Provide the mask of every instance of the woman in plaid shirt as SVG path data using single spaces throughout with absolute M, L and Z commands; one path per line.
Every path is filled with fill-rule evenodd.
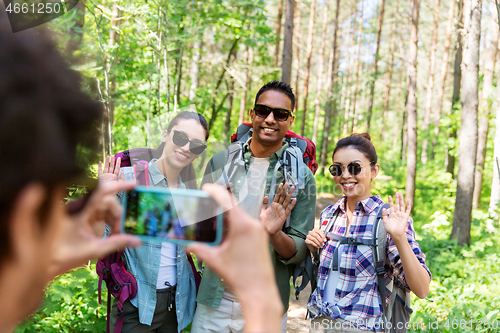
M 382 316 L 383 310 L 378 290 L 376 273 L 370 246 L 340 245 L 338 253 L 338 271 L 330 270 L 333 256 L 339 241 L 327 238 L 325 234 L 329 232 L 342 236 L 349 237 L 372 238 L 372 227 L 369 216 L 377 213 L 379 206 L 384 203 L 379 196 L 372 196 L 370 186 L 371 180 L 377 176 L 380 168 L 377 162 L 377 155 L 368 133 L 354 134 L 339 141 L 333 153 L 333 162 L 330 171 L 338 188 L 343 192 L 344 196 L 334 204 L 327 207 L 320 215 L 321 226 L 310 231 L 305 242 L 312 253 L 321 249 L 320 262 L 318 273 L 318 284 L 308 303 L 308 308 L 313 319 L 310 332 L 383 332 Z M 415 239 L 413 221 L 410 216 L 411 206 L 409 200 L 405 208 L 403 194 L 396 192 L 394 200 L 389 195 L 390 215 L 385 208 L 382 213 L 384 226 L 387 232 L 386 254 L 390 265 L 385 276 L 391 278 L 395 276 L 418 297 L 423 298 L 428 294 L 431 274 L 425 263 L 425 257 Z

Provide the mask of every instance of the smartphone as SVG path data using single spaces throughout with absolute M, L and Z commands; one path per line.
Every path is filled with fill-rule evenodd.
M 138 186 L 133 190 L 125 192 L 122 198 L 122 204 L 124 208 L 122 218 L 122 229 L 124 233 L 132 234 L 149 241 L 158 242 L 169 242 L 179 244 L 187 244 L 193 242 L 202 242 L 211 245 L 216 245 L 221 242 L 223 225 L 222 220 L 222 208 L 205 192 L 200 190 L 180 189 L 172 189 Z

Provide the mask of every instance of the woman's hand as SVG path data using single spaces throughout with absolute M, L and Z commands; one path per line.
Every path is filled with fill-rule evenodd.
M 384 225 L 386 230 L 391 236 L 397 248 L 401 261 L 406 281 L 411 291 L 420 298 L 425 298 L 429 291 L 430 277 L 427 271 L 418 260 L 409 243 L 406 234 L 407 225 L 409 220 L 409 216 L 411 211 L 411 205 L 408 200 L 405 210 L 403 194 L 397 192 L 395 195 L 395 206 L 391 197 L 389 195 L 390 215 L 389 217 L 387 210 L 383 209 L 382 214 Z
M 115 182 L 119 180 L 119 174 L 120 170 L 121 162 L 121 158 L 118 158 L 115 165 L 115 160 L 114 156 L 108 156 L 105 158 L 104 165 L 100 160 L 98 167 L 98 182 L 103 183 Z M 122 173 L 120 180 L 124 180 Z
M 318 228 L 314 228 L 313 230 L 309 231 L 308 235 L 306 237 L 305 242 L 307 246 L 311 253 L 315 253 L 316 249 L 322 249 L 327 239 L 323 231 Z
M 259 219 L 267 232 L 272 236 L 276 234 L 282 227 L 296 203 L 297 199 L 291 199 L 293 193 L 295 189 L 295 186 L 291 186 L 287 194 L 286 188 L 288 188 L 288 183 L 280 184 L 272 202 L 268 208 L 269 196 L 264 197 L 263 203 Z
M 389 196 L 390 213 L 388 217 L 387 209 L 383 209 L 382 214 L 384 225 L 386 230 L 391 236 L 395 241 L 402 239 L 403 237 L 406 238 L 406 230 L 411 210 L 411 206 L 410 201 L 408 201 L 405 209 L 404 203 L 404 199 L 402 193 L 396 192 L 395 196 L 395 204 L 394 204 L 391 196 Z

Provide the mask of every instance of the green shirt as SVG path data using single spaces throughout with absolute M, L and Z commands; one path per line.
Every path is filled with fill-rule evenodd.
M 269 244 L 272 262 L 275 270 L 276 283 L 286 312 L 289 306 L 290 284 L 290 278 L 293 272 L 294 265 L 302 262 L 308 254 L 305 239 L 309 231 L 313 229 L 315 216 L 316 186 L 314 176 L 304 163 L 305 173 L 305 189 L 298 192 L 296 204 L 290 215 L 290 226 L 281 229 L 295 241 L 295 255 L 288 259 L 281 257 L 274 249 L 271 243 Z M 225 287 L 222 280 L 213 272 L 205 267 L 197 298 L 197 302 L 206 306 L 218 308 L 220 304 Z M 228 156 L 228 150 L 215 154 L 208 163 L 202 183 L 215 183 L 222 175 Z M 233 193 L 237 198 L 246 175 L 252 154 L 249 143 L 251 139 L 243 145 L 245 171 L 242 169 L 235 173 L 231 180 L 233 187 Z M 267 173 L 265 195 L 269 195 L 274 169 L 277 161 L 282 157 L 284 150 L 288 147 L 288 143 L 284 143 L 282 147 L 270 156 L 270 164 Z M 277 174 L 276 184 L 281 183 L 284 179 L 280 168 Z

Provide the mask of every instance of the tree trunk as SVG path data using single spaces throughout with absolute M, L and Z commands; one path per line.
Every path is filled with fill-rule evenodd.
M 401 151 L 400 149 L 401 161 L 403 162 L 406 160 L 408 144 L 408 138 L 407 117 L 407 113 L 403 112 L 402 116 L 401 127 Z
M 418 27 L 420 4 L 420 0 L 410 0 L 411 5 L 410 6 L 411 11 L 410 18 L 410 38 L 408 60 L 408 94 L 407 98 L 408 130 L 407 176 L 406 187 L 406 197 L 411 203 L 413 208 L 415 192 L 416 167 L 417 161 L 417 63 L 418 41 Z
M 394 15 L 394 20 L 392 30 L 392 34 L 390 48 L 390 61 L 387 70 L 385 80 L 385 84 L 383 114 L 382 122 L 385 122 L 387 118 L 389 109 L 390 100 L 392 83 L 394 68 L 395 51 L 397 34 L 398 21 L 397 16 L 399 12 L 399 5 L 400 1 L 397 0 L 396 11 L 396 15 Z M 381 131 L 381 141 L 384 141 L 386 131 Z
M 354 66 L 354 44 L 356 39 L 355 36 L 356 32 L 355 31 L 356 27 L 357 15 L 357 0 L 356 0 L 354 10 L 355 11 L 354 18 L 352 22 L 352 33 L 348 34 L 349 38 L 347 42 L 350 43 L 350 51 L 351 49 L 349 67 L 347 71 L 345 82 L 346 88 L 345 107 L 344 116 L 343 137 L 347 136 L 349 129 L 350 108 L 352 85 L 352 70 Z
M 463 0 L 460 0 L 458 4 L 458 13 L 459 21 L 457 27 L 457 40 L 454 67 L 454 79 L 452 101 L 452 106 L 449 114 L 455 114 L 456 110 L 456 103 L 460 103 L 461 87 L 462 69 L 461 67 L 463 50 L 462 41 L 462 35 L 461 30 L 463 27 L 463 20 L 464 16 L 463 11 Z M 451 174 L 454 179 L 454 173 L 456 158 L 450 152 L 449 146 L 446 150 L 445 168 L 447 172 Z M 454 129 L 448 134 L 448 138 L 456 139 L 457 133 L 455 129 Z
M 363 16 L 364 8 L 364 0 L 361 0 L 361 9 L 360 20 L 358 28 L 358 43 L 357 47 L 358 49 L 356 62 L 355 69 L 356 67 L 355 82 L 354 90 L 353 107 L 353 120 L 352 125 L 351 132 L 355 132 L 357 128 L 357 116 L 358 118 L 357 109 L 357 98 L 359 87 L 359 73 L 360 63 L 361 45 L 363 29 L 363 24 L 364 14 Z
M 113 139 L 112 131 L 114 120 L 114 102 L 116 87 L 116 77 L 115 72 L 110 76 L 112 64 L 117 65 L 117 53 L 113 48 L 109 55 L 106 56 L 106 93 L 107 97 L 106 106 L 107 104 L 106 111 L 107 115 L 105 118 L 106 123 L 105 128 L 106 134 L 104 143 L 106 146 L 107 153 L 111 155 L 113 151 L 112 147 Z M 108 44 L 112 49 L 117 41 L 118 34 L 117 33 L 119 22 L 118 18 L 120 13 L 117 3 L 113 3 L 111 20 L 112 22 Z
M 240 103 L 240 110 L 239 114 L 238 125 L 244 122 L 245 119 L 248 114 L 247 111 L 248 91 L 250 91 L 251 79 L 251 68 L 253 61 L 253 50 L 247 46 L 245 52 L 245 61 L 246 67 L 244 73 L 243 84 L 243 88 L 242 95 Z
M 182 78 L 182 65 L 183 49 L 183 45 L 181 41 L 180 45 L 179 54 L 177 59 L 176 60 L 176 76 L 177 80 L 175 88 L 174 109 L 177 109 L 180 101 L 181 88 Z
M 228 108 L 225 117 L 224 125 L 223 138 L 224 142 L 229 142 L 230 135 L 231 131 L 231 118 L 233 106 L 234 92 L 234 78 L 230 77 L 228 81 L 228 94 L 229 94 L 227 99 L 228 103 Z
M 218 108 L 216 105 L 216 101 L 220 86 L 223 80 L 225 74 L 227 70 L 231 63 L 231 59 L 236 56 L 237 49 L 236 47 L 240 38 L 236 38 L 233 43 L 230 50 L 225 64 L 218 80 L 215 88 L 213 93 L 212 106 L 212 113 L 211 117 L 209 121 L 209 130 L 211 129 L 217 118 L 219 110 L 222 106 L 224 99 L 220 104 Z M 226 94 L 224 98 L 227 98 L 227 94 Z
M 246 68 L 244 69 L 243 80 L 243 87 L 242 94 L 240 102 L 240 110 L 239 114 L 238 125 L 242 123 L 244 123 L 243 122 L 247 107 L 247 96 L 249 76 L 249 70 L 248 66 L 249 62 L 249 48 L 250 47 L 246 46 L 245 53 L 245 60 Z
M 306 70 L 304 80 L 304 94 L 303 109 L 302 122 L 301 135 L 304 136 L 307 110 L 308 94 L 310 70 L 313 45 L 314 28 L 315 14 L 315 6 L 316 2 L 315 0 L 311 0 L 310 10 L 309 27 L 308 37 L 307 44 L 307 50 Z
M 165 102 L 166 111 L 167 116 L 170 112 L 170 102 L 171 98 L 170 89 L 170 79 L 169 81 L 170 74 L 167 55 L 168 53 L 168 38 L 167 34 L 163 34 L 163 37 L 160 39 L 162 43 L 161 48 L 161 52 L 163 60 L 164 75 L 166 82 L 166 104 Z M 163 25 L 163 31 L 168 31 L 167 11 L 162 9 Z M 161 123 L 165 124 L 161 127 L 164 131 L 166 124 L 166 118 L 165 121 Z
M 453 219 L 453 225 L 450 237 L 452 239 L 456 238 L 459 245 L 470 244 L 470 234 L 472 215 L 472 202 L 474 183 L 474 172 L 477 148 L 478 132 L 477 124 L 478 104 L 479 66 L 479 53 L 481 33 L 481 22 L 482 0 L 467 0 L 464 4 L 464 38 L 462 67 L 461 118 L 459 162 L 457 178 L 457 187 L 455 209 Z
M 404 120 L 402 120 L 401 130 L 396 126 L 394 127 L 393 140 L 393 147 L 395 151 L 398 143 L 398 138 L 400 138 L 402 144 L 403 140 L 403 132 L 404 128 L 403 128 L 406 117 L 405 105 L 402 103 L 403 97 L 407 92 L 406 86 L 404 92 L 402 87 L 403 83 L 403 78 L 407 76 L 404 72 L 400 70 L 399 73 L 399 77 L 397 86 L 396 91 L 397 91 L 395 105 L 394 110 L 396 114 L 395 118 L 401 113 L 405 116 L 400 118 Z M 404 161 L 403 156 L 401 153 L 401 160 Z M 402 148 L 400 150 L 402 153 Z
M 438 90 L 438 97 L 437 106 L 434 113 L 434 133 L 432 145 L 431 159 L 434 159 L 434 148 L 436 147 L 440 129 L 440 121 L 442 109 L 447 72 L 449 57 L 449 53 L 451 41 L 451 37 L 453 28 L 454 12 L 455 4 L 456 0 L 450 0 L 447 22 L 446 34 L 442 64 L 440 79 L 440 84 Z
M 428 159 L 427 155 L 428 139 L 429 135 L 428 131 L 430 120 L 432 106 L 434 83 L 435 68 L 436 58 L 437 38 L 438 34 L 439 14 L 440 0 L 435 0 L 434 11 L 434 23 L 432 36 L 431 40 L 430 55 L 430 64 L 428 82 L 426 94 L 425 107 L 425 112 L 424 123 L 422 129 L 424 136 L 422 150 L 421 160 L 423 164 L 426 164 Z
M 297 0 L 295 3 L 296 6 L 295 11 L 295 18 L 294 25 L 295 33 L 294 31 L 295 39 L 295 57 L 293 61 L 294 62 L 295 80 L 295 98 L 296 96 L 295 105 L 295 110 L 299 110 L 300 90 L 299 82 L 300 76 L 300 64 L 301 44 L 300 46 L 301 40 L 301 19 L 302 17 L 300 8 L 299 8 L 301 4 L 300 0 Z
M 331 68 L 331 72 L 329 75 L 331 81 L 328 81 L 326 89 L 327 93 L 327 101 L 325 111 L 325 123 L 323 131 L 322 144 L 321 142 L 320 162 L 321 172 L 323 172 L 326 165 L 327 153 L 329 141 L 329 134 L 331 126 L 331 122 L 332 108 L 334 99 L 334 95 L 333 90 L 335 86 L 335 81 L 337 76 L 336 67 L 335 65 L 337 61 L 338 55 L 338 50 L 337 45 L 339 24 L 340 0 L 336 0 L 336 8 L 335 15 L 334 32 L 332 48 L 332 55 L 330 58 L 331 62 L 329 68 Z
M 326 83 L 326 93 L 327 97 L 328 97 L 330 85 L 331 83 L 333 72 L 333 67 L 332 69 L 333 64 L 332 63 L 335 52 L 333 49 L 333 42 L 331 45 L 329 57 L 328 62 L 327 60 L 328 65 Z M 340 35 L 342 35 L 342 30 L 340 30 Z
M 315 115 L 314 119 L 313 128 L 312 141 L 317 145 L 317 135 L 320 113 L 320 100 L 322 89 L 322 85 L 324 65 L 325 48 L 326 44 L 325 40 L 326 38 L 326 31 L 328 23 L 328 18 L 329 0 L 325 0 L 325 6 L 324 6 L 322 31 L 320 48 L 318 64 L 318 68 L 317 83 L 315 101 Z
M 189 93 L 189 99 L 191 102 L 195 98 L 198 85 L 199 67 L 200 56 L 202 45 L 202 40 L 203 36 L 201 34 L 200 38 L 201 37 L 199 41 L 194 42 L 193 47 L 193 53 L 191 65 L 190 77 L 191 83 Z
M 277 38 L 275 51 L 274 60 L 274 67 L 278 67 L 279 52 L 280 48 L 281 32 L 282 25 L 283 7 L 283 1 L 285 0 L 278 0 L 278 8 L 277 23 L 276 32 Z
M 295 0 L 286 0 L 285 19 L 285 26 L 283 47 L 282 64 L 282 81 L 283 81 L 289 84 L 291 83 L 291 70 L 292 62 L 293 40 L 293 25 Z
M 479 124 L 476 163 L 474 188 L 473 197 L 473 209 L 478 209 L 480 204 L 483 176 L 487 146 L 487 140 L 489 128 L 489 120 L 492 104 L 494 97 L 492 93 L 495 66 L 497 55 L 497 50 L 499 39 L 499 28 L 496 15 L 493 15 L 492 20 L 492 28 L 490 45 L 487 52 L 483 81 L 482 97 L 481 100 L 480 111 L 481 115 Z
M 79 48 L 81 44 L 83 36 L 83 28 L 85 20 L 85 6 L 83 1 L 79 1 L 73 10 L 74 10 L 76 14 L 73 19 L 73 25 L 69 28 L 70 37 L 66 47 L 67 53 L 71 54 Z
M 375 86 L 376 81 L 378 77 L 378 62 L 382 30 L 384 16 L 385 6 L 385 0 L 382 0 L 380 7 L 379 21 L 377 31 L 377 40 L 375 56 L 373 67 L 373 71 L 372 78 L 370 81 L 370 92 L 368 104 L 367 125 L 367 131 L 371 130 L 370 129 L 370 125 L 372 114 L 374 98 Z M 392 64 L 390 69 L 392 72 Z M 399 6 L 399 1 L 398 4 Z
M 496 113 L 495 128 L 494 146 L 493 163 L 493 172 L 491 190 L 489 209 L 490 214 L 494 220 L 498 221 L 498 212 L 500 197 L 500 84 L 497 83 L 497 102 L 498 104 Z M 500 78 L 500 69 L 497 75 Z

